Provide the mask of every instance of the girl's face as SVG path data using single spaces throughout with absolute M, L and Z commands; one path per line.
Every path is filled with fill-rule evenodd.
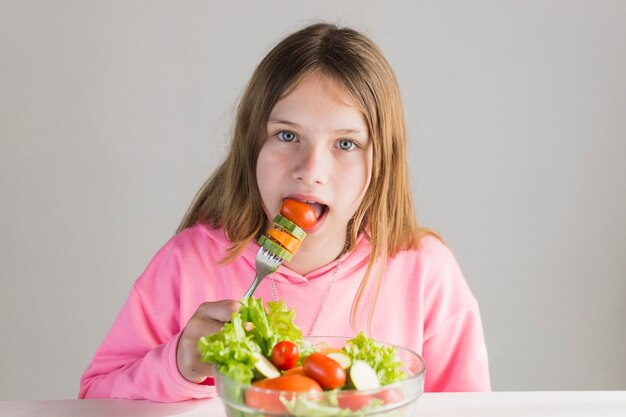
M 345 87 L 332 79 L 316 74 L 311 74 L 302 79 L 293 91 L 278 101 L 272 110 L 267 125 L 267 137 L 260 151 L 256 171 L 258 185 L 265 211 L 271 220 L 279 212 L 283 199 L 288 198 L 309 202 L 316 212 L 318 219 L 317 225 L 310 229 L 297 254 L 289 263 L 290 268 L 303 274 L 331 262 L 340 254 L 345 244 L 347 224 L 358 208 L 365 194 L 371 179 L 372 151 L 366 119 Z

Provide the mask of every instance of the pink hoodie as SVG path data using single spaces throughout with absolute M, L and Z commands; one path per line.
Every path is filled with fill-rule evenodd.
M 176 348 L 181 331 L 202 302 L 226 299 L 238 299 L 244 294 L 254 275 L 255 256 L 260 246 L 253 242 L 232 264 L 217 265 L 230 243 L 221 230 L 198 225 L 176 235 L 159 251 L 133 286 L 126 302 L 81 379 L 79 398 L 116 398 L 147 399 L 167 402 L 216 396 L 215 386 L 195 384 L 184 379 L 176 368 Z M 433 237 L 425 237 L 418 251 L 403 251 L 388 260 L 372 324 L 372 338 L 407 347 L 421 354 L 426 362 L 425 391 L 489 391 L 490 387 L 487 355 L 478 306 L 452 254 L 440 241 Z M 338 272 L 337 278 L 315 330 L 315 335 L 354 336 L 357 332 L 350 327 L 349 317 L 354 296 L 366 269 L 371 248 L 368 240 L 361 236 L 354 251 L 346 254 Z M 295 308 L 297 323 L 307 335 L 319 312 L 334 272 L 336 261 L 303 276 L 282 265 L 273 276 L 278 296 L 290 308 Z M 270 280 L 265 278 L 254 295 L 268 301 L 274 299 Z

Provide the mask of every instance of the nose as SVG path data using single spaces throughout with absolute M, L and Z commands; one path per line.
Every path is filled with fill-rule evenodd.
M 322 184 L 327 183 L 330 173 L 330 156 L 326 150 L 321 146 L 308 145 L 304 147 L 299 151 L 298 156 L 294 161 L 294 165 L 292 173 L 293 178 L 303 182 L 307 185 Z

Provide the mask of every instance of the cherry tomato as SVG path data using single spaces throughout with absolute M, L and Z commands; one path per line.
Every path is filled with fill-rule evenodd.
M 304 371 L 303 366 L 297 366 L 283 372 L 283 375 L 289 375 L 296 374 L 304 376 L 306 376 L 305 372 Z
M 282 204 L 280 211 L 280 214 L 290 220 L 302 229 L 306 230 L 314 226 L 317 222 L 317 218 L 315 212 L 310 205 L 300 201 L 289 199 L 285 199 Z
M 315 352 L 306 358 L 303 363 L 303 366 L 305 373 L 316 381 L 325 389 L 334 389 L 342 387 L 345 383 L 346 379 L 346 373 L 345 371 L 338 362 L 323 354 L 318 352 Z
M 281 391 L 310 392 L 313 399 L 317 398 L 322 391 L 320 385 L 312 379 L 305 376 L 295 374 L 293 375 L 285 375 L 275 378 L 261 380 L 253 383 L 254 387 L 271 390 L 276 390 L 276 392 L 263 392 L 252 389 L 247 391 L 245 395 L 245 403 L 250 407 L 276 413 L 287 413 L 286 409 L 280 400 Z M 290 396 L 283 393 L 282 396 L 289 400 Z
M 283 370 L 287 370 L 292 368 L 296 366 L 299 360 L 299 351 L 298 346 L 294 343 L 290 341 L 281 341 L 276 344 L 273 348 L 271 354 L 271 361 L 278 369 Z
M 389 388 L 391 389 L 386 389 L 372 395 L 376 398 L 382 400 L 386 404 L 401 402 L 404 398 L 403 392 L 398 388 Z
M 356 393 L 349 393 L 347 391 L 339 393 L 337 400 L 339 408 L 346 408 L 355 411 L 359 410 L 364 407 L 370 404 L 373 398 L 371 395 Z

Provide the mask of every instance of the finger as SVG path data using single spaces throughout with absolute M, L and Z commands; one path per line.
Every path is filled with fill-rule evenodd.
M 211 377 L 215 375 L 215 368 L 212 364 L 203 362 L 199 358 L 199 356 L 193 355 L 179 355 L 178 364 L 179 371 L 184 378 L 195 383 L 199 383 L 207 377 Z
M 203 362 L 199 362 L 198 371 L 199 377 L 199 381 L 197 382 L 201 382 L 208 377 L 214 377 L 216 373 L 215 366 L 212 364 Z
M 190 319 L 186 326 L 182 337 L 181 338 L 181 343 L 184 343 L 186 347 L 188 344 L 196 346 L 199 338 L 203 336 L 211 335 L 220 331 L 224 324 L 225 323 L 214 319 L 209 319 L 200 312 Z
M 217 321 L 222 322 L 226 322 L 231 320 L 232 313 L 239 311 L 241 305 L 239 301 L 235 300 L 219 300 L 221 301 L 203 303 L 202 308 L 202 315 L 206 318 Z

